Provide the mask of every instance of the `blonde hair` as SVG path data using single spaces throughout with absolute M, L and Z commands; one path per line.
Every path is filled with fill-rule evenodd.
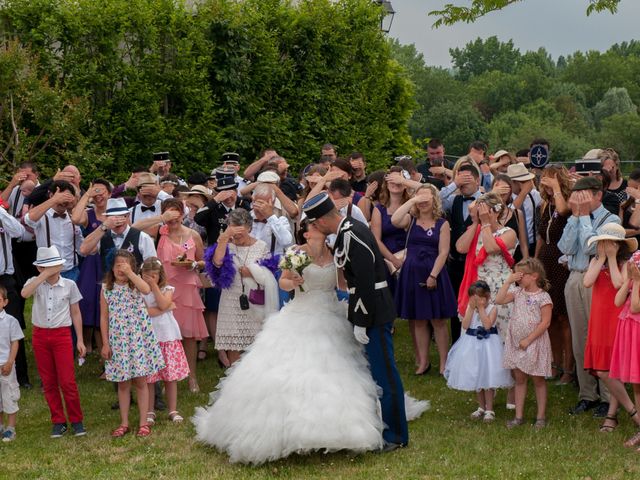
M 162 262 L 156 257 L 148 257 L 143 263 L 141 267 L 141 273 L 148 272 L 158 272 L 159 274 L 158 287 L 162 288 L 167 285 L 167 280 L 166 273 L 163 266 Z
M 620 167 L 620 162 L 618 153 L 612 148 L 606 148 L 601 150 L 600 154 L 598 156 L 601 162 L 601 166 L 603 166 L 605 161 L 609 159 L 613 161 L 616 166 L 615 176 L 616 175 L 615 181 L 620 180 L 621 176 Z
M 474 167 L 477 171 L 479 176 L 481 177 L 482 173 L 478 164 L 470 157 L 470 156 L 466 155 L 459 158 L 454 165 L 452 171 L 454 179 L 459 169 L 463 165 L 470 165 Z
M 441 219 L 444 215 L 442 208 L 442 203 L 440 198 L 439 191 L 434 185 L 430 184 L 425 184 L 416 189 L 414 196 L 418 195 L 421 190 L 429 190 L 432 194 L 432 214 L 435 220 Z M 419 217 L 419 212 L 417 206 L 413 205 L 411 208 L 410 213 L 412 217 L 417 218 Z
M 500 223 L 508 213 L 508 210 L 501 197 L 498 193 L 494 192 L 489 192 L 482 195 L 476 200 L 476 204 L 484 203 L 493 211 L 498 213 L 498 220 Z
M 550 289 L 551 285 L 546 276 L 546 272 L 544 267 L 542 263 L 537 258 L 529 257 L 531 258 L 524 259 L 517 263 L 514 270 L 524 270 L 524 273 L 534 273 L 538 275 L 537 282 L 538 287 L 546 291 Z
M 555 176 L 558 180 L 563 198 L 567 201 L 571 194 L 571 189 L 572 183 L 567 170 L 564 166 L 547 165 L 543 171 L 540 178 L 554 177 Z M 541 211 L 544 211 L 551 199 L 546 190 L 546 188 L 540 188 L 540 194 L 543 201 L 541 207 Z

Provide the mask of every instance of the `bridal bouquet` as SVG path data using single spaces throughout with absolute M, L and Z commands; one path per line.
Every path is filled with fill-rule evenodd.
M 300 276 L 305 268 L 312 263 L 310 256 L 305 252 L 290 246 L 279 260 L 279 268 L 283 270 L 291 270 L 297 272 Z M 300 290 L 304 292 L 303 286 L 299 286 Z

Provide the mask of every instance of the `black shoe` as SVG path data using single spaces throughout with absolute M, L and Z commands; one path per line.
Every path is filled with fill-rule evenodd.
M 67 431 L 67 425 L 65 424 L 54 424 L 52 428 L 51 438 L 59 438 L 63 436 Z
M 119 401 L 116 400 L 112 405 L 111 403 L 111 410 L 119 410 Z
M 27 381 L 26 382 L 20 383 L 20 387 L 26 390 L 29 390 L 33 388 L 33 385 Z
M 569 415 L 576 415 L 581 414 L 598 406 L 599 402 L 595 401 L 589 401 L 583 399 L 578 402 L 575 407 L 569 410 Z
M 609 407 L 610 406 L 608 402 L 601 402 L 594 408 L 593 415 L 594 418 L 602 418 L 606 417 L 608 413 Z
M 382 453 L 388 453 L 400 448 L 404 447 L 404 445 L 399 443 L 385 442 L 385 443 L 381 450 L 379 451 Z
M 420 376 L 428 374 L 432 367 L 432 365 L 433 364 L 429 363 L 426 369 L 419 373 L 415 373 L 416 376 Z

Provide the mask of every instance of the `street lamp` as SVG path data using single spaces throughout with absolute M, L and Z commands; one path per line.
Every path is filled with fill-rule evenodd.
M 389 33 L 390 31 L 393 20 L 395 13 L 390 1 L 386 0 L 376 0 L 376 2 L 382 7 L 383 11 L 383 16 L 381 20 L 381 30 L 385 33 Z

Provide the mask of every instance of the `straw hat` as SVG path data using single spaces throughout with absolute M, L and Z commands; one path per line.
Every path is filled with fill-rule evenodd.
M 597 232 L 598 234 L 590 238 L 587 243 L 588 247 L 595 242 L 602 240 L 610 240 L 618 242 L 625 242 L 630 251 L 633 252 L 638 249 L 638 243 L 636 238 L 625 238 L 626 234 L 624 227 L 616 223 L 608 223 L 598 228 Z
M 39 247 L 37 251 L 37 257 L 35 262 L 32 264 L 36 266 L 46 267 L 50 267 L 62 265 L 66 262 L 64 260 L 60 255 L 55 245 L 50 247 Z

